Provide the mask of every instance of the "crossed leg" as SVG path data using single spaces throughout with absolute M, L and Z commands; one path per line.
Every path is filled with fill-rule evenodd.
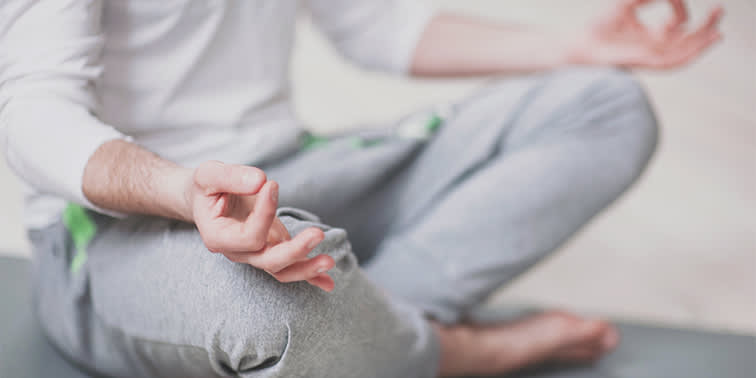
M 297 190 L 282 195 L 282 202 L 314 210 L 328 222 L 346 229 L 368 276 L 379 286 L 421 308 L 431 318 L 451 329 L 462 321 L 466 312 L 486 299 L 491 292 L 523 272 L 554 250 L 621 194 L 638 178 L 654 151 L 657 138 L 656 121 L 642 88 L 628 73 L 612 69 L 568 69 L 548 74 L 500 81 L 486 87 L 453 106 L 453 112 L 430 142 L 415 144 L 390 136 L 381 144 L 358 151 L 337 145 L 307 154 L 270 169 L 270 176 Z M 466 346 L 447 351 L 459 359 L 460 372 L 470 366 L 490 366 L 496 371 L 509 370 L 546 359 L 586 361 L 598 357 L 615 346 L 619 335 L 607 322 L 582 318 L 562 312 L 550 312 L 494 327 L 456 327 L 460 340 L 446 344 Z M 306 177 L 317 177 L 318 182 L 304 190 L 295 183 L 309 182 Z M 297 194 L 309 191 L 309 199 Z

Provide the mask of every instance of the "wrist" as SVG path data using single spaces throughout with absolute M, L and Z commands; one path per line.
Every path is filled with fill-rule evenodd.
M 182 220 L 187 222 L 194 223 L 193 205 L 194 191 L 195 190 L 194 179 L 195 170 L 191 169 L 183 168 L 180 174 L 180 178 L 183 188 L 182 205 L 181 209 L 182 213 Z
M 192 199 L 193 191 L 193 181 L 194 169 L 175 166 L 164 174 L 164 186 L 165 190 L 164 197 L 167 208 L 164 210 L 169 213 L 170 217 L 187 222 L 193 223 Z
M 592 54 L 593 49 L 591 47 L 590 38 L 582 34 L 574 34 L 566 38 L 565 60 L 568 65 L 588 65 L 597 64 Z

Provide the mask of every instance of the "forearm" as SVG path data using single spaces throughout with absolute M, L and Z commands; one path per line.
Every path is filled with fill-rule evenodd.
M 536 28 L 529 28 L 516 25 L 508 25 L 475 17 L 448 13 L 439 13 L 429 24 L 416 48 L 411 67 L 411 74 L 418 76 L 463 76 L 533 72 L 556 68 L 563 65 L 583 63 L 580 52 L 578 36 L 558 33 Z
M 182 167 L 136 145 L 122 140 L 114 140 L 105 143 L 98 148 L 89 160 L 84 171 L 82 186 L 85 197 L 95 205 L 101 208 L 123 213 L 134 213 L 154 215 L 192 222 L 192 216 L 187 197 L 186 189 L 192 178 L 193 170 Z
M 89 159 L 84 171 L 82 189 L 87 199 L 96 206 L 124 213 L 141 213 L 177 219 L 195 224 L 208 250 L 222 255 L 234 262 L 248 264 L 269 273 L 280 282 L 306 281 L 328 292 L 334 290 L 335 282 L 326 272 L 334 267 L 335 262 L 331 256 L 323 254 L 310 258 L 306 257 L 325 237 L 322 230 L 312 227 L 292 236 L 276 216 L 278 201 L 278 184 L 267 180 L 263 171 L 251 166 L 226 164 L 216 161 L 205 162 L 195 169 L 183 168 L 131 143 L 121 140 L 114 140 L 102 144 Z

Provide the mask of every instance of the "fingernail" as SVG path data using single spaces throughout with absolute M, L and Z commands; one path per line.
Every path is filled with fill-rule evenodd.
M 317 273 L 319 274 L 324 273 L 328 270 L 326 266 L 322 266 L 318 268 L 316 272 Z
M 256 185 L 260 180 L 260 176 L 259 173 L 255 172 L 253 173 L 249 172 L 245 172 L 243 177 L 243 181 L 245 185 L 250 186 Z
M 308 243 L 307 248 L 311 250 L 315 248 L 320 242 L 319 237 L 315 236 L 312 236 L 312 238 Z

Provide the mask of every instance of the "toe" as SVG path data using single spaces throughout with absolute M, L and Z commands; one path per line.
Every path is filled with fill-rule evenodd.
M 613 350 L 619 344 L 620 338 L 620 334 L 617 328 L 611 325 L 609 325 L 606 330 L 606 331 L 601 339 L 601 348 L 603 352 L 607 352 Z
M 618 343 L 620 338 L 618 330 L 611 324 L 603 320 L 582 318 L 572 314 L 563 312 L 551 312 L 543 315 L 556 323 L 556 333 L 563 336 L 558 338 L 558 344 L 554 346 L 556 350 L 569 350 L 574 349 L 578 350 L 586 348 L 595 350 L 602 354 L 614 349 Z
M 569 340 L 569 344 L 575 347 L 588 346 L 595 346 L 600 344 L 609 327 L 608 323 L 598 320 L 591 320 L 581 319 L 576 321 L 574 326 L 572 327 Z
M 559 352 L 554 356 L 554 360 L 559 362 L 582 363 L 591 362 L 596 360 L 601 356 L 601 352 L 598 348 L 590 347 L 586 347 L 582 348 L 575 348 L 564 350 Z

